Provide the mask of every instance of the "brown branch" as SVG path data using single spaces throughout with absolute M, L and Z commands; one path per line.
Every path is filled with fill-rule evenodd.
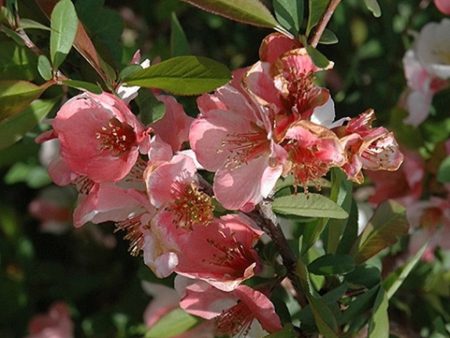
M 342 0 L 330 0 L 330 1 L 323 15 L 319 21 L 313 32 L 313 33 L 310 37 L 308 43 L 315 48 L 318 44 L 322 35 L 332 16 L 337 7 L 341 1 Z
M 268 201 L 263 201 L 258 206 L 256 210 L 248 215 L 253 219 L 267 232 L 274 242 L 282 258 L 283 264 L 286 268 L 287 272 L 287 276 L 291 282 L 295 290 L 295 297 L 299 304 L 304 307 L 308 304 L 302 290 L 301 284 L 298 276 L 296 272 L 297 259 L 293 252 L 290 250 L 289 245 L 278 223 L 275 215 L 272 210 L 271 203 Z

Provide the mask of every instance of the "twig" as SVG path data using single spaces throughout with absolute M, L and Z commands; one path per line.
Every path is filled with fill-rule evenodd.
M 269 235 L 272 239 L 277 247 L 282 258 L 283 264 L 286 268 L 287 272 L 287 276 L 291 282 L 295 290 L 295 297 L 299 304 L 304 307 L 308 304 L 303 293 L 299 278 L 296 273 L 296 267 L 297 261 L 296 257 L 289 247 L 289 245 L 279 225 L 273 212 L 269 201 L 263 201 L 258 206 L 256 210 L 249 214 Z
M 327 8 L 318 23 L 309 39 L 309 44 L 315 48 L 318 44 L 323 33 L 335 10 L 341 1 L 342 0 L 330 0 L 330 3 L 329 3 Z

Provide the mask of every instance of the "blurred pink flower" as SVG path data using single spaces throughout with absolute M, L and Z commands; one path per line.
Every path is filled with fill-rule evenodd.
M 435 5 L 443 14 L 450 15 L 450 0 L 434 0 Z
M 215 319 L 216 331 L 216 335 L 221 335 L 259 337 L 281 330 L 281 323 L 273 305 L 267 296 L 261 292 L 244 285 L 242 285 L 230 292 L 226 292 L 222 291 L 202 282 L 197 282 L 186 287 L 186 292 L 179 305 L 188 313 L 207 319 Z M 259 328 L 260 333 L 257 336 L 249 332 Z
M 29 334 L 26 338 L 70 338 L 74 337 L 74 330 L 72 320 L 71 321 L 69 310 L 66 304 L 62 302 L 57 302 L 52 304 L 47 314 L 42 314 L 34 316 L 29 323 L 28 328 Z

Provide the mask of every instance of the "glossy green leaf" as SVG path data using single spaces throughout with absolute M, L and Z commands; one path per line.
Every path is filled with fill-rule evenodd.
M 172 13 L 171 20 L 171 36 L 170 40 L 171 50 L 171 56 L 178 56 L 187 55 L 191 54 L 189 44 L 185 33 L 175 13 Z
M 345 274 L 350 272 L 354 270 L 355 266 L 354 261 L 352 257 L 348 255 L 330 254 L 325 255 L 321 256 L 309 264 L 308 269 L 311 273 L 318 275 L 332 275 Z
M 5 40 L 0 40 L 0 79 L 7 80 L 22 80 L 33 81 L 37 76 L 37 57 L 27 48 L 18 45 L 9 39 Z
M 58 100 L 54 99 L 52 100 L 35 100 L 27 109 L 11 118 L 0 123 L 0 149 L 3 149 L 20 140 L 25 134 L 27 132 L 34 128 L 53 108 Z
M 229 81 L 231 76 L 230 71 L 222 64 L 210 59 L 204 57 L 190 56 L 179 56 L 164 61 L 160 63 L 132 74 L 124 79 L 124 84 L 131 86 L 138 86 L 150 88 L 159 88 L 173 93 L 179 95 L 196 95 L 213 90 Z
M 51 31 L 50 27 L 48 27 L 36 21 L 30 19 L 22 18 L 20 20 L 19 27 L 25 30 L 30 29 L 34 29 Z
M 371 288 L 375 286 L 380 283 L 381 278 L 381 274 L 380 270 L 376 267 L 368 264 L 363 264 L 355 267 L 353 271 L 345 275 L 345 281 L 354 287 L 362 287 Z
M 374 215 L 352 248 L 351 253 L 357 264 L 364 262 L 375 255 L 382 250 L 396 243 L 399 238 L 408 233 L 408 223 L 405 214 L 405 210 L 399 203 L 392 201 L 387 201 L 380 205 L 376 210 Z
M 335 33 L 328 29 L 325 29 L 319 41 L 320 44 L 323 44 L 327 45 L 331 44 L 335 44 L 339 42 L 338 38 L 335 34 Z
M 10 81 L 6 80 L 4 81 L 0 81 L 0 121 L 24 110 L 32 101 L 39 97 L 48 86 L 48 85 L 39 86 L 30 82 L 24 81 Z
M 309 217 L 344 218 L 348 217 L 348 213 L 334 202 L 322 195 L 313 193 L 303 194 L 305 193 L 299 193 L 295 195 L 283 196 L 275 199 L 272 206 L 274 211 L 279 214 L 301 216 Z
M 374 307 L 374 311 L 369 321 L 368 332 L 368 338 L 389 338 L 389 325 L 388 310 L 389 302 L 386 293 L 382 287 L 380 287 L 376 298 Z
M 206 11 L 237 21 L 257 26 L 272 28 L 276 27 L 278 23 L 267 8 L 258 0 L 182 0 Z
M 330 62 L 325 55 L 323 55 L 320 51 L 313 47 L 307 44 L 306 49 L 309 55 L 316 66 L 320 68 L 325 68 L 329 66 Z
M 51 14 L 51 23 L 50 46 L 50 55 L 54 70 L 57 69 L 62 63 L 72 47 L 77 32 L 78 22 L 77 16 L 74 5 L 71 0 L 60 0 L 55 6 Z
M 38 59 L 38 71 L 41 76 L 43 79 L 48 81 L 48 80 L 52 79 L 53 75 L 52 67 L 50 62 L 46 56 L 44 55 L 40 55 Z
M 303 20 L 304 10 L 304 0 L 273 0 L 273 5 L 276 17 L 281 26 L 282 26 L 295 35 L 297 35 L 300 29 Z
M 413 256 L 405 263 L 389 275 L 384 281 L 383 285 L 386 291 L 387 298 L 390 299 L 395 293 L 405 280 L 416 265 L 422 256 L 426 249 L 428 245 L 428 240 L 418 251 L 414 256 Z
M 167 338 L 175 336 L 180 334 L 186 331 L 192 327 L 198 322 L 196 318 L 188 314 L 181 309 L 175 309 L 164 316 L 155 324 L 152 327 L 145 335 L 145 338 Z
M 437 178 L 440 182 L 445 183 L 450 183 L 450 156 L 448 156 L 441 164 L 438 171 L 437 176 Z
M 263 338 L 291 338 L 296 336 L 296 333 L 292 325 L 293 324 L 289 324 L 285 326 L 284 326 L 282 330 L 272 334 L 266 336 Z
M 330 0 L 309 0 L 309 12 L 307 25 L 306 34 L 309 35 L 313 27 L 316 26 L 326 9 L 328 5 Z
M 372 13 L 374 17 L 380 17 L 381 15 L 381 9 L 379 4 L 377 0 L 364 0 L 365 3 L 367 7 Z
M 98 94 L 102 93 L 102 89 L 97 85 L 89 82 L 84 81 L 72 80 L 66 80 L 62 81 L 63 84 L 73 88 L 85 91 L 88 91 L 93 93 Z

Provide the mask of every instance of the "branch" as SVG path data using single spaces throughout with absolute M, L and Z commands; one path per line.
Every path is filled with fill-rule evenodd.
M 341 1 L 342 0 L 330 0 L 330 1 L 327 8 L 318 23 L 309 39 L 309 44 L 315 48 L 318 44 L 322 35 L 332 16 L 337 7 Z
M 287 272 L 287 276 L 291 282 L 295 290 L 295 297 L 299 304 L 304 307 L 308 304 L 303 293 L 299 278 L 296 273 L 297 258 L 291 250 L 290 251 L 289 245 L 282 231 L 272 210 L 270 202 L 264 201 L 260 203 L 255 211 L 249 214 L 271 237 L 277 247 L 282 258 L 283 264 L 286 268 Z

